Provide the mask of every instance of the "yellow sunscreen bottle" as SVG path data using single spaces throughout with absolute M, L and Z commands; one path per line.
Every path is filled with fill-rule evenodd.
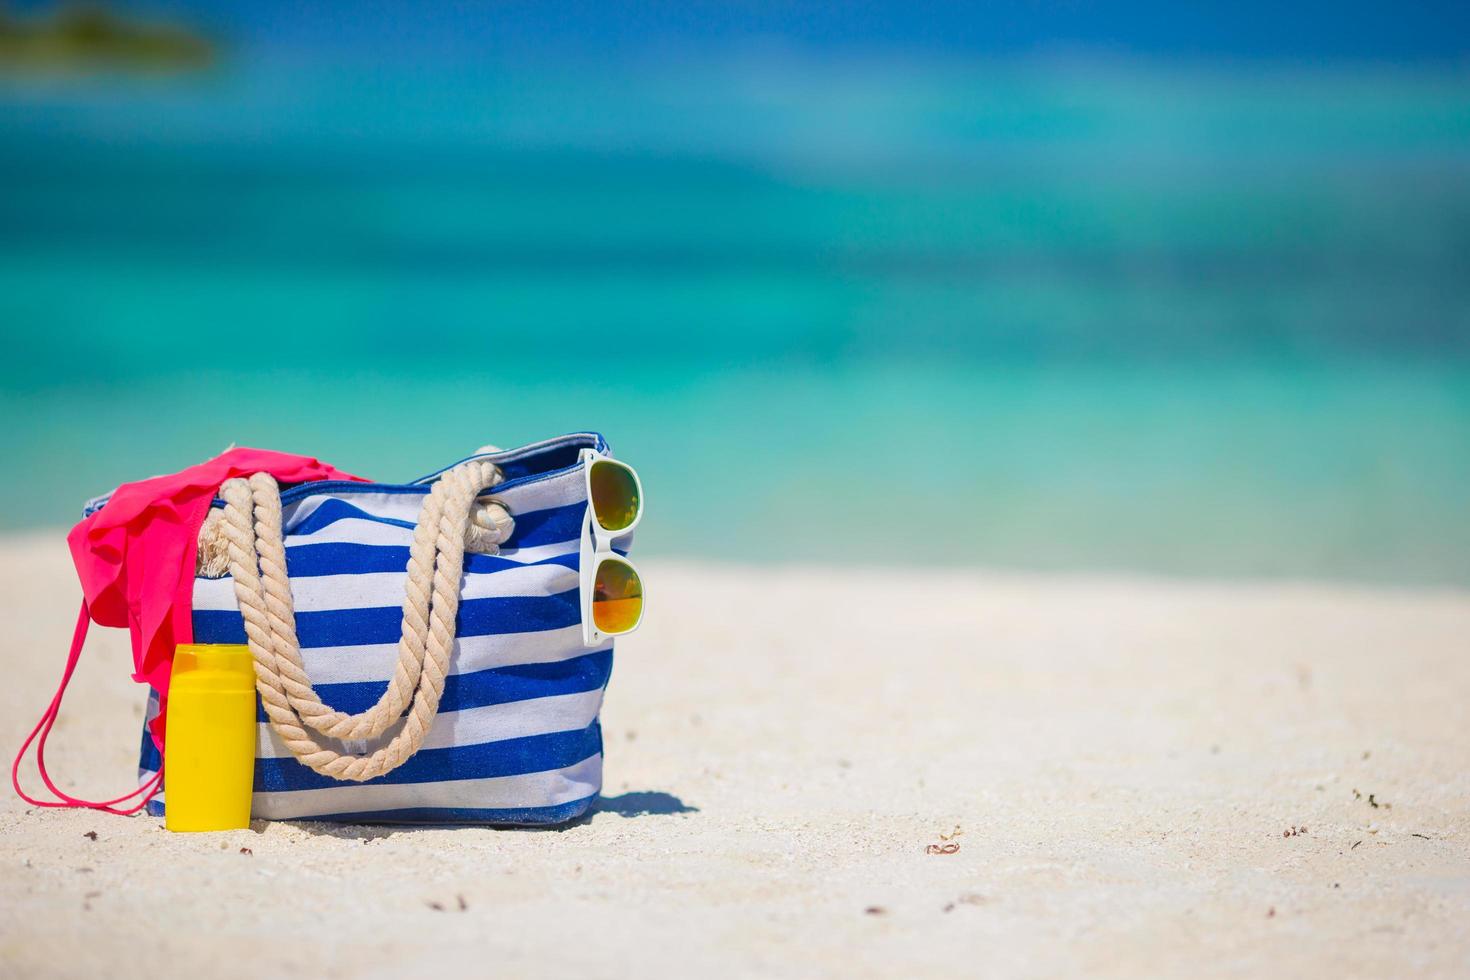
M 164 800 L 166 828 L 171 831 L 214 831 L 248 827 L 250 816 L 256 744 L 255 676 L 250 651 L 246 645 L 181 644 L 176 648 L 167 700 L 164 769 Z

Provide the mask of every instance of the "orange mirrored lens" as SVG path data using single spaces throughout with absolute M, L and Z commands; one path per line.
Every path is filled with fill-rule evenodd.
M 594 623 L 599 631 L 610 634 L 626 633 L 637 625 L 643 608 L 643 590 L 637 573 L 626 563 L 605 558 L 599 565 L 595 576 L 592 609 Z
M 637 482 L 632 471 L 623 465 L 605 460 L 599 460 L 593 463 L 590 476 L 591 502 L 596 519 L 603 529 L 613 532 L 620 531 L 630 526 L 637 517 L 640 505 Z

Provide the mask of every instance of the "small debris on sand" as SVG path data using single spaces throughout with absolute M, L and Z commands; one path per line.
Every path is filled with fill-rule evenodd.
M 85 833 L 83 836 L 90 840 L 95 841 L 98 839 L 98 833 L 94 830 Z
M 874 916 L 878 916 L 887 914 L 887 910 L 883 907 L 875 905 L 866 907 L 864 911 L 866 915 Z
M 241 847 L 239 850 L 239 854 L 247 856 L 253 856 L 253 850 L 248 847 Z
M 924 853 L 931 854 L 952 854 L 958 852 L 960 845 L 956 842 L 941 844 L 928 844 Z

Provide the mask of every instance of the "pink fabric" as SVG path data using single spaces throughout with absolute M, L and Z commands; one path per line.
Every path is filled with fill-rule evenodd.
M 362 481 L 313 458 L 240 447 L 180 472 L 120 486 L 100 510 L 79 522 L 67 536 L 91 618 L 100 625 L 131 629 L 136 681 L 149 683 L 165 699 L 175 644 L 192 642 L 192 598 L 199 529 L 220 486 L 228 479 L 265 471 L 284 484 L 330 479 Z M 157 743 L 162 747 L 165 712 L 161 711 L 150 727 Z

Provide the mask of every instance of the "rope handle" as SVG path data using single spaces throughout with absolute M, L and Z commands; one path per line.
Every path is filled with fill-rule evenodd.
M 454 644 L 465 550 L 493 554 L 514 529 L 513 520 L 500 502 L 477 500 L 482 492 L 500 482 L 503 474 L 492 462 L 473 458 L 441 474 L 424 499 L 410 550 L 397 664 L 386 691 L 374 706 L 351 716 L 323 704 L 302 663 L 285 556 L 279 488 L 267 472 L 228 481 L 220 488 L 225 507 L 215 528 L 222 537 L 256 672 L 256 686 L 270 724 L 293 755 L 315 771 L 340 780 L 360 781 L 376 778 L 400 766 L 419 749 L 436 717 Z M 337 740 L 377 738 L 402 719 L 402 728 L 384 745 L 369 755 L 351 755 L 322 743 L 312 732 Z

